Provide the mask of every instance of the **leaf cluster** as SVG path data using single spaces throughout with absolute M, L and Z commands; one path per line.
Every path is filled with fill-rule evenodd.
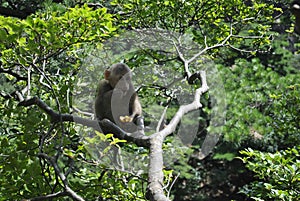
M 300 200 L 300 173 L 299 175 L 300 167 L 300 161 L 299 146 L 282 151 L 274 153 L 266 153 L 257 151 L 250 149 L 250 148 L 240 153 L 244 155 L 242 159 L 246 165 L 247 168 L 254 172 L 258 179 L 258 180 L 245 187 L 242 191 L 244 193 L 255 200 L 282 200 L 286 201 L 291 200 Z

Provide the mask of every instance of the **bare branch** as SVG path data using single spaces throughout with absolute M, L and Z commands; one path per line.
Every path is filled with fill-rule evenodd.
M 65 190 L 64 192 L 59 192 L 50 194 L 43 196 L 36 197 L 34 198 L 28 199 L 25 201 L 40 201 L 56 198 L 61 197 L 68 196 L 68 194 Z
M 74 111 L 80 114 L 82 114 L 93 118 L 94 116 L 94 114 L 89 112 L 83 111 L 74 106 L 72 107 Z
M 205 48 L 201 50 L 201 51 L 196 54 L 186 62 L 191 63 L 193 61 L 205 52 L 209 50 L 225 46 L 226 42 L 232 37 L 232 32 L 233 28 L 231 24 L 230 28 L 230 32 L 228 36 L 220 43 L 212 46 L 207 46 L 207 43 L 206 45 L 205 43 Z M 205 38 L 205 42 L 206 44 L 206 36 Z
M 237 35 L 233 35 L 231 36 L 235 38 L 250 39 L 260 39 L 265 37 L 263 35 L 259 36 L 245 36 Z
M 167 197 L 169 198 L 170 197 L 170 193 L 172 188 L 179 177 L 180 175 L 180 173 L 178 173 L 176 177 L 174 179 L 168 191 L 168 193 Z
M 80 196 L 68 186 L 68 182 L 66 177 L 62 172 L 59 167 L 54 158 L 50 157 L 47 155 L 43 153 L 40 153 L 39 156 L 45 158 L 53 167 L 57 175 L 58 175 L 60 179 L 63 183 L 65 190 L 66 194 L 75 200 L 80 201 L 84 201 L 84 199 Z
M 173 42 L 174 46 L 179 57 L 182 62 L 183 62 L 185 71 L 187 75 L 187 77 L 190 77 L 191 76 L 191 72 L 189 70 L 188 65 L 189 67 L 189 62 L 185 59 L 183 55 L 179 49 L 179 47 L 175 44 L 174 40 Z
M 201 55 L 207 51 L 213 49 L 225 46 L 229 44 L 226 44 L 233 35 L 233 25 L 231 24 L 230 28 L 230 32 L 228 36 L 220 43 L 216 44 L 212 46 L 208 46 L 207 43 L 207 38 L 208 37 L 204 36 L 204 40 L 205 48 L 200 51 L 194 55 L 193 56 L 193 57 L 187 60 L 188 59 L 185 59 L 182 53 L 179 49 L 178 45 L 173 41 L 172 41 L 178 55 L 181 61 L 183 62 L 185 71 L 188 79 L 189 83 L 191 83 L 189 80 L 190 77 L 194 75 L 189 71 L 189 64 L 199 57 Z
M 164 110 L 158 123 L 156 130 L 156 132 L 158 132 L 163 129 L 164 125 L 165 127 L 164 123 L 166 118 L 166 114 L 168 107 L 167 105 L 164 109 Z
M 40 71 L 42 72 L 40 76 L 39 82 L 43 85 L 49 89 L 51 89 L 51 86 L 43 81 L 45 77 L 45 73 L 46 63 L 46 59 L 44 59 L 43 62 L 42 67 L 43 65 L 43 69 Z
M 189 104 L 180 106 L 180 108 L 172 119 L 170 123 L 170 124 L 167 125 L 165 129 L 164 129 L 160 132 L 158 134 L 162 133 L 164 137 L 165 137 L 175 131 L 177 125 L 183 116 L 185 114 L 192 111 L 202 107 L 201 103 L 200 102 L 200 98 L 203 93 L 207 92 L 209 88 L 207 84 L 205 71 L 200 71 L 201 80 L 202 84 L 201 88 L 198 88 L 195 93 L 193 102 Z

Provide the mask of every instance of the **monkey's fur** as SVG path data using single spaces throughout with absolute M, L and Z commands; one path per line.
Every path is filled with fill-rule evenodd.
M 113 65 L 108 69 L 104 73 L 104 79 L 100 81 L 99 86 L 98 84 L 97 94 L 94 107 L 95 109 L 96 118 L 100 120 L 104 119 L 108 119 L 116 124 L 123 129 L 128 132 L 133 132 L 137 130 L 137 126 L 133 123 L 142 115 L 142 108 L 139 99 L 132 83 L 132 73 L 130 69 L 127 65 L 122 63 L 118 63 Z

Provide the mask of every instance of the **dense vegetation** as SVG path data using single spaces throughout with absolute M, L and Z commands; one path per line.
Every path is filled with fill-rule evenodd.
M 164 194 L 172 200 L 198 201 L 203 200 L 299 200 L 300 190 L 300 75 L 299 36 L 293 32 L 295 18 L 289 10 L 291 2 L 271 0 L 247 1 L 158 0 L 152 1 L 146 0 L 78 1 L 24 1 L 0 1 L 0 196 L 1 200 L 149 200 L 147 189 L 147 167 L 142 167 L 149 158 L 149 150 L 109 135 L 105 135 L 74 122 L 64 122 L 60 119 L 55 120 L 37 105 L 26 107 L 23 102 L 36 96 L 58 114 L 72 114 L 89 119 L 93 118 L 93 103 L 97 82 L 102 78 L 103 70 L 112 63 L 125 62 L 133 69 L 134 82 L 143 106 L 147 136 L 152 134 L 162 113 L 166 109 L 166 124 L 170 122 L 179 106 L 191 102 L 196 88 L 202 85 L 199 80 L 189 83 L 182 81 L 188 73 L 206 70 L 209 92 L 201 97 L 202 108 L 182 119 L 174 135 L 167 137 L 163 145 L 164 155 Z M 128 169 L 119 171 L 111 167 L 104 157 L 114 145 L 120 146 Z M 187 71 L 183 62 L 196 56 Z

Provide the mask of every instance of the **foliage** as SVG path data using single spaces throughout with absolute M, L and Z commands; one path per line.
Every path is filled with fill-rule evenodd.
M 91 8 L 86 5 L 73 7 L 74 2 L 70 0 L 69 9 L 47 2 L 49 7 L 23 20 L 0 16 L 0 83 L 0 183 L 0 200 L 17 200 L 59 192 L 63 189 L 63 184 L 57 177 L 57 170 L 40 154 L 46 154 L 57 161 L 60 171 L 67 175 L 70 187 L 87 200 L 144 200 L 146 181 L 145 174 L 137 175 L 109 170 L 95 160 L 94 153 L 83 144 L 86 139 L 93 146 L 97 146 L 99 142 L 112 138 L 111 144 L 122 142 L 109 135 L 96 134 L 95 138 L 82 138 L 82 131 L 86 137 L 89 133 L 73 124 L 55 124 L 41 111 L 35 107 L 24 108 L 17 105 L 21 97 L 26 99 L 32 96 L 38 96 L 59 113 L 73 113 L 72 102 L 76 92 L 74 88 L 75 79 L 80 79 L 79 70 L 84 67 L 83 62 L 95 47 L 100 48 L 103 42 L 116 32 L 120 33 L 137 28 L 157 28 L 184 34 L 191 34 L 193 41 L 203 48 L 212 47 L 205 58 L 213 59 L 219 63 L 218 67 L 224 78 L 228 104 L 228 113 L 224 139 L 231 144 L 229 148 L 215 156 L 217 165 L 212 172 L 206 173 L 215 164 L 211 161 L 204 166 L 204 161 L 193 158 L 191 166 L 186 164 L 188 157 L 182 153 L 174 166 L 170 165 L 165 168 L 165 185 L 173 182 L 173 175 L 179 174 L 181 181 L 175 189 L 182 189 L 181 194 L 176 196 L 180 201 L 183 196 L 186 200 L 197 198 L 201 199 L 212 194 L 200 192 L 209 183 L 216 194 L 222 196 L 216 186 L 226 186 L 227 168 L 221 160 L 232 160 L 236 153 L 232 152 L 232 142 L 239 148 L 244 145 L 254 132 L 264 136 L 265 149 L 272 150 L 282 149 L 299 141 L 299 91 L 297 67 L 299 63 L 291 52 L 280 43 L 273 44 L 275 33 L 271 29 L 274 24 L 274 13 L 283 13 L 268 1 L 205 1 L 199 0 L 185 1 L 170 0 L 166 1 L 134 0 L 126 1 L 120 0 L 104 1 Z M 175 87 L 170 90 L 164 89 L 165 82 L 181 76 L 184 72 L 182 62 L 176 56 L 154 51 L 145 51 L 128 54 L 121 58 L 132 67 L 137 74 L 147 72 L 139 81 L 141 85 L 139 92 L 145 107 L 152 103 L 175 106 L 168 109 L 168 117 L 173 115 L 178 105 L 176 95 L 194 88 Z M 210 122 L 209 115 L 210 110 L 206 108 L 195 118 L 185 119 L 191 126 L 201 118 L 204 130 Z M 281 152 L 290 167 L 299 167 L 289 152 Z M 161 108 L 151 110 L 146 107 L 147 118 L 157 118 L 161 113 Z M 167 150 L 176 151 L 177 146 L 170 137 L 163 147 Z M 38 2 L 34 1 L 10 1 L 21 9 L 30 7 L 27 3 Z M 121 148 L 144 154 L 136 147 L 129 145 Z M 275 187 L 284 185 L 279 179 L 270 184 Z M 205 106 L 210 107 L 208 94 L 202 101 Z M 80 84 L 89 84 L 89 89 L 93 91 L 93 81 L 85 81 Z M 86 74 L 93 72 L 94 66 L 88 66 Z M 228 168 L 231 175 L 236 170 L 233 165 Z M 220 43 L 230 35 L 232 36 L 225 44 Z M 230 194 L 238 189 L 232 184 Z M 32 10 L 43 7 L 39 4 L 34 6 Z M 120 47 L 114 45 L 114 52 L 119 51 Z M 92 78 L 99 77 L 99 73 L 93 73 Z M 195 63 L 192 72 L 199 70 Z M 162 72 L 176 72 L 173 76 Z M 281 165 L 283 159 L 276 156 Z M 286 68 L 288 62 L 295 62 Z M 257 166 L 264 165 L 257 160 Z M 163 82 L 156 82 L 160 77 Z M 1 6 L 9 6 L 2 2 Z M 276 50 L 270 52 L 270 47 Z M 215 182 L 209 182 L 215 177 Z M 282 40 L 287 40 L 283 35 Z M 81 104 L 87 104 L 84 100 Z
M 227 92 L 228 104 L 230 107 L 227 113 L 228 122 L 226 123 L 225 140 L 237 143 L 237 145 L 250 138 L 257 139 L 263 138 L 267 145 L 264 149 L 275 150 L 279 147 L 295 144 L 299 138 L 298 116 L 297 114 L 299 106 L 299 88 L 297 84 L 299 74 L 289 73 L 284 76 L 268 67 L 263 66 L 258 59 L 253 59 L 249 62 L 243 59 L 238 59 L 231 68 L 222 69 L 226 83 L 225 87 Z M 291 139 L 287 141 L 284 136 Z M 280 141 L 275 139 L 281 138 Z M 287 142 L 294 142 L 290 144 Z
M 73 8 L 64 13 L 44 13 L 33 15 L 23 20 L 0 16 L 0 20 L 1 82 L 1 91 L 0 132 L 1 154 L 0 165 L 1 183 L 0 200 L 19 199 L 41 195 L 58 190 L 62 187 L 57 183 L 53 167 L 37 155 L 44 153 L 58 157 L 59 164 L 64 168 L 69 167 L 78 169 L 72 165 L 80 154 L 74 157 L 69 153 L 78 152 L 86 153 L 80 147 L 78 135 L 70 125 L 60 126 L 51 124 L 50 119 L 37 108 L 19 108 L 14 98 L 19 99 L 35 96 L 42 97 L 51 106 L 61 112 L 70 112 L 70 92 L 72 88 L 73 76 L 77 72 L 80 62 L 79 57 L 86 53 L 81 48 L 88 44 L 98 42 L 111 35 L 114 30 L 111 15 L 106 13 L 106 9 L 93 10 L 86 6 Z M 74 188 L 84 185 L 84 181 L 74 184 Z M 57 152 L 58 147 L 63 149 L 66 153 Z
M 300 198 L 300 152 L 299 154 L 300 147 L 298 146 L 286 150 L 274 153 L 265 153 L 249 149 L 240 152 L 245 155 L 242 159 L 248 168 L 254 172 L 258 179 L 258 180 L 245 187 L 242 191 L 244 193 L 255 200 L 282 200 L 286 201 L 293 200 L 299 200 Z
M 120 14 L 118 17 L 127 27 L 134 28 L 159 28 L 176 32 L 183 34 L 192 34 L 195 41 L 204 47 L 214 45 L 222 41 L 229 36 L 231 30 L 234 36 L 240 35 L 237 37 L 232 37 L 226 45 L 231 44 L 233 48 L 247 48 L 254 52 L 258 49 L 263 49 L 264 44 L 268 47 L 272 38 L 267 36 L 270 34 L 270 25 L 274 19 L 271 15 L 276 11 L 281 13 L 281 9 L 276 7 L 272 4 L 266 3 L 263 1 L 249 1 L 245 3 L 242 1 L 229 1 L 223 0 L 218 2 L 197 0 L 188 1 L 180 0 L 170 0 L 166 1 L 158 0 L 154 1 L 144 0 L 135 1 L 135 0 L 126 1 L 122 0 L 115 0 L 110 3 Z
M 294 84 L 287 87 L 276 94 L 270 94 L 271 102 L 270 108 L 268 110 L 268 114 L 272 120 L 267 124 L 274 129 L 271 133 L 267 134 L 267 138 L 268 144 L 272 145 L 273 150 L 282 149 L 286 149 L 287 147 L 291 147 L 300 143 L 300 128 L 299 124 L 300 120 L 299 114 L 300 110 L 299 111 L 300 101 L 300 84 Z M 272 151 L 271 147 L 268 149 Z
M 1 30 L 0 34 L 1 42 L 2 64 L 9 67 L 14 64 L 19 64 L 26 67 L 32 64 L 40 63 L 41 61 L 46 60 L 67 50 L 78 48 L 83 43 L 102 40 L 115 30 L 112 27 L 110 15 L 106 13 L 106 9 L 99 9 L 93 12 L 88 6 L 81 8 L 71 8 L 69 11 L 62 15 L 55 13 L 44 13 L 26 18 L 25 20 L 20 20 L 13 18 L 1 16 Z M 65 53 L 70 54 L 70 52 Z

